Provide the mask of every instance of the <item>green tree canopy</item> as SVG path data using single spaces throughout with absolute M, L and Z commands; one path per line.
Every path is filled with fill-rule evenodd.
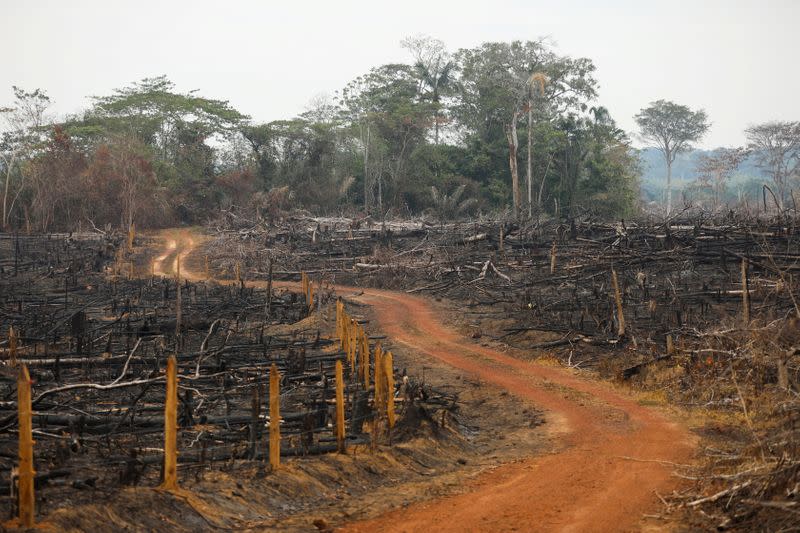
M 672 199 L 671 190 L 671 183 L 672 165 L 677 155 L 692 149 L 692 144 L 700 140 L 710 127 L 705 110 L 692 111 L 689 107 L 663 100 L 658 100 L 643 109 L 634 117 L 639 127 L 641 138 L 658 149 L 665 158 L 667 173 L 667 213 L 671 212 Z

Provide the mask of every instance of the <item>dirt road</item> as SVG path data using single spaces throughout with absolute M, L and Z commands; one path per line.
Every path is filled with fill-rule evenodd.
M 382 331 L 396 342 L 405 344 L 517 395 L 531 400 L 547 411 L 548 430 L 560 433 L 563 446 L 551 455 L 504 466 L 482 477 L 463 494 L 412 506 L 372 520 L 347 526 L 346 531 L 611 531 L 642 529 L 642 513 L 657 512 L 660 504 L 656 492 L 666 493 L 675 485 L 671 463 L 685 463 L 691 458 L 692 440 L 686 430 L 603 383 L 582 378 L 567 370 L 522 361 L 494 350 L 478 346 L 451 331 L 442 324 L 430 303 L 422 298 L 391 292 L 367 290 L 358 299 L 372 306 Z
M 400 343 L 537 404 L 546 411 L 547 430 L 558 437 L 559 446 L 548 455 L 504 465 L 467 483 L 462 493 L 409 506 L 363 522 L 347 524 L 341 530 L 355 532 L 384 531 L 620 531 L 658 529 L 658 521 L 642 519 L 645 514 L 659 512 L 659 494 L 669 493 L 678 483 L 671 473 L 675 465 L 690 462 L 695 442 L 686 429 L 610 385 L 577 374 L 570 370 L 527 362 L 470 341 L 445 326 L 433 304 L 424 298 L 390 291 L 338 287 L 341 296 L 370 305 L 378 322 L 378 328 L 396 343 Z M 170 242 L 170 250 L 157 260 L 156 270 L 167 257 L 188 255 L 195 241 L 181 234 Z M 196 277 L 185 268 L 184 275 Z

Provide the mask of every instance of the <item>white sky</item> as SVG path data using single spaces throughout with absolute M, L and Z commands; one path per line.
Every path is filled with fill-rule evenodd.
M 626 131 L 634 131 L 633 115 L 652 100 L 666 99 L 707 111 L 713 124 L 703 147 L 743 144 L 742 130 L 748 125 L 769 120 L 800 120 L 800 72 L 796 65 L 800 0 L 541 1 L 537 0 L 435 1 L 220 1 L 66 1 L 0 0 L 0 106 L 12 102 L 11 84 L 27 89 L 42 88 L 55 100 L 54 112 L 63 115 L 89 106 L 86 95 L 104 95 L 143 77 L 167 74 L 181 91 L 199 89 L 202 96 L 229 100 L 235 108 L 259 121 L 289 118 L 303 111 L 313 96 L 342 88 L 349 80 L 378 64 L 410 60 L 398 42 L 405 36 L 422 32 L 444 40 L 451 50 L 493 40 L 511 41 L 550 36 L 563 54 L 589 57 L 596 63 L 600 92 L 599 100 Z

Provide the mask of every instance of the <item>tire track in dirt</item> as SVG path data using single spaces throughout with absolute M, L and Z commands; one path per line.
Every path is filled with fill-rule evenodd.
M 390 291 L 339 286 L 338 290 L 345 298 L 370 305 L 380 328 L 391 340 L 504 389 L 521 398 L 529 399 L 546 412 L 546 428 L 560 443 L 551 454 L 503 465 L 467 483 L 459 494 L 413 504 L 369 520 L 347 524 L 340 531 L 358 532 L 467 531 L 632 531 L 650 528 L 643 521 L 643 514 L 659 512 L 659 495 L 678 487 L 678 480 L 671 474 L 674 465 L 691 462 L 695 441 L 686 428 L 654 409 L 640 405 L 632 397 L 606 383 L 583 377 L 570 370 L 528 362 L 471 342 L 442 323 L 432 303 L 421 297 Z M 189 254 L 196 240 L 183 233 L 173 235 L 177 248 L 160 257 L 162 263 L 171 253 Z M 201 278 L 183 268 L 185 277 L 197 279 Z M 297 287 L 295 283 L 278 283 L 274 286 Z

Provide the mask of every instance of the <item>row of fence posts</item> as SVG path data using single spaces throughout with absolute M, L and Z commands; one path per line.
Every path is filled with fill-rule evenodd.
M 369 338 L 363 327 L 347 314 L 343 301 L 339 299 L 336 304 L 336 333 L 353 378 L 363 385 L 366 391 L 374 386 L 374 401 L 373 406 L 377 419 L 385 416 L 390 430 L 395 422 L 393 357 L 391 351 L 383 352 L 380 343 L 376 343 L 372 352 L 374 375 L 371 381 Z M 19 466 L 17 470 L 18 488 L 18 522 L 21 527 L 33 528 L 35 513 L 32 419 L 31 382 L 27 366 L 23 364 L 19 366 L 17 385 L 19 441 Z M 172 355 L 167 360 L 166 379 L 163 478 L 160 488 L 167 490 L 179 489 L 177 472 L 178 460 L 178 377 L 176 356 Z M 272 363 L 269 375 L 269 445 L 268 454 L 271 470 L 277 470 L 280 465 L 280 374 L 276 365 Z M 345 401 L 345 384 L 342 358 L 335 361 L 335 433 L 338 452 L 346 453 Z M 306 274 L 302 273 L 301 280 L 302 290 L 309 304 L 309 308 L 313 308 L 313 286 Z M 12 327 L 9 332 L 9 360 L 12 365 L 16 365 L 17 355 L 16 333 Z M 180 259 L 179 257 L 175 275 L 180 284 Z M 180 314 L 176 320 L 180 329 Z M 373 425 L 373 439 L 377 427 Z
M 369 338 L 363 327 L 347 313 L 343 301 L 339 299 L 336 305 L 336 330 L 352 375 L 363 383 L 364 390 L 368 392 L 372 383 L 373 389 L 373 408 L 376 415 L 375 420 L 381 419 L 385 416 L 390 429 L 395 425 L 393 354 L 389 351 L 383 352 L 380 342 L 376 342 L 372 354 L 372 365 L 374 369 L 374 376 L 370 376 L 370 366 L 371 356 L 369 346 Z

